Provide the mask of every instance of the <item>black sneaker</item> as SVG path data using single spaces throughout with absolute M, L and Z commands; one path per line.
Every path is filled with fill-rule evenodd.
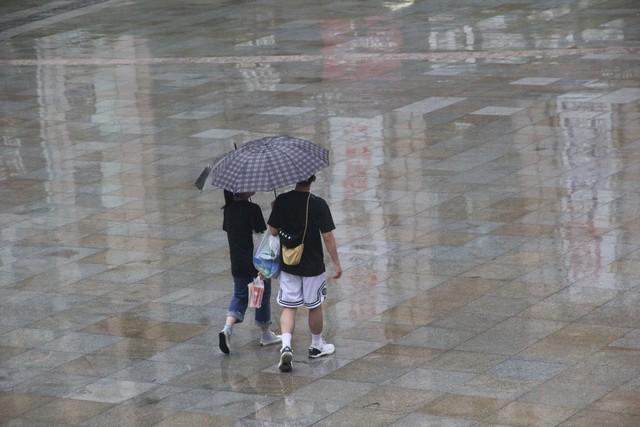
M 332 354 L 335 352 L 335 345 L 327 343 L 323 343 L 320 347 L 316 347 L 312 346 L 308 349 L 309 358 L 317 358 Z
M 227 329 L 223 329 L 223 330 L 219 332 L 219 347 L 222 352 L 229 355 L 230 351 L 231 339 L 231 335 Z
M 278 367 L 281 372 L 292 372 L 292 367 L 293 353 L 291 348 L 287 346 L 282 349 L 281 352 L 280 361 Z

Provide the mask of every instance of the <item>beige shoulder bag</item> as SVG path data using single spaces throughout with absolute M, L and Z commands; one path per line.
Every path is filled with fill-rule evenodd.
M 307 199 L 306 207 L 305 226 L 304 231 L 302 237 L 301 243 L 295 247 L 289 248 L 283 245 L 282 248 L 282 258 L 285 265 L 294 266 L 300 263 L 304 248 L 304 240 L 306 236 L 307 229 L 308 223 L 309 210 L 309 206 L 310 192 Z

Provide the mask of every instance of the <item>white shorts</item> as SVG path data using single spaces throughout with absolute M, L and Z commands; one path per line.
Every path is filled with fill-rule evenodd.
M 304 277 L 281 272 L 280 277 L 277 301 L 280 306 L 291 308 L 303 306 L 310 309 L 320 306 L 326 297 L 326 274 L 323 273 L 317 276 L 309 277 Z

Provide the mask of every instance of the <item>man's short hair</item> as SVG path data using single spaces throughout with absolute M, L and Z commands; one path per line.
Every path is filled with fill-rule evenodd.
M 316 176 L 315 175 L 311 175 L 307 180 L 297 182 L 296 186 L 308 187 L 316 180 Z

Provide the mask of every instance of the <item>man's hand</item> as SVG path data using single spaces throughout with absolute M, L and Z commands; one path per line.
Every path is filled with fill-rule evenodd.
M 341 277 L 342 273 L 342 269 L 338 255 L 335 239 L 332 232 L 328 232 L 322 234 L 323 239 L 328 252 L 331 258 L 335 271 L 333 279 L 337 279 Z
M 334 266 L 335 272 L 333 276 L 333 279 L 338 279 L 341 277 L 342 273 L 342 269 L 340 265 L 336 265 Z

